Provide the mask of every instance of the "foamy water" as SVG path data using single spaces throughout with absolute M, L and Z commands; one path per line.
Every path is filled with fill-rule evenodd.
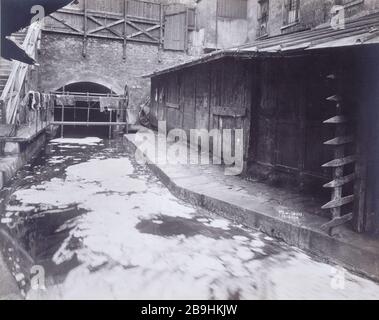
M 32 188 L 18 190 L 14 195 L 24 207 L 35 205 L 65 208 L 75 204 L 86 213 L 65 222 L 55 231 L 70 230 L 68 235 L 55 252 L 52 259 L 57 266 L 77 257 L 79 265 L 70 270 L 62 282 L 49 284 L 47 291 L 29 291 L 28 298 L 53 299 L 228 299 L 374 299 L 379 297 L 379 285 L 341 270 L 345 281 L 336 283 L 336 268 L 314 260 L 299 250 L 292 248 L 258 232 L 244 229 L 227 220 L 184 203 L 176 198 L 144 168 L 140 168 L 126 155 L 114 157 L 94 153 L 88 161 L 65 167 L 64 176 L 44 181 Z M 52 142 L 73 146 L 73 140 L 55 140 Z M 64 158 L 53 158 L 61 164 L 65 162 Z M 88 145 L 101 142 L 89 139 Z

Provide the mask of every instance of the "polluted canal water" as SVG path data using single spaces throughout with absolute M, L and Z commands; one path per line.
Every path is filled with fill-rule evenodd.
M 146 168 L 137 164 L 134 158 L 134 153 L 127 149 L 122 139 L 104 140 L 98 138 L 52 139 L 39 157 L 20 171 L 1 193 L 1 240 L 3 244 L 3 254 L 26 299 L 246 299 L 379 298 L 379 286 L 375 283 L 351 274 L 343 269 L 316 260 L 297 249 L 290 247 L 259 232 L 244 228 L 214 214 L 188 204 L 174 197 L 162 183 Z M 37 286 L 33 285 L 33 273 L 42 275 Z

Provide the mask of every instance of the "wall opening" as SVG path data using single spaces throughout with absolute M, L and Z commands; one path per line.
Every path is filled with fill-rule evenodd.
M 77 122 L 93 122 L 117 122 L 120 118 L 120 110 L 112 111 L 106 109 L 102 109 L 99 101 L 75 101 L 74 105 L 66 106 L 62 112 L 62 106 L 57 105 L 54 111 L 54 121 Z M 91 82 L 78 82 L 76 83 L 69 84 L 57 90 L 57 93 L 62 93 L 87 95 L 94 95 L 98 94 L 107 95 L 118 95 L 110 89 L 102 85 Z M 109 136 L 109 126 L 73 125 L 64 126 L 64 137 L 70 137 L 74 136 L 84 137 L 88 136 L 107 137 Z

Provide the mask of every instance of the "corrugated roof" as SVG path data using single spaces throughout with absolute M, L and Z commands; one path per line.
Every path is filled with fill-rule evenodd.
M 330 48 L 350 47 L 355 46 L 379 44 L 379 13 L 375 13 L 346 23 L 344 29 L 334 29 L 330 26 L 283 35 L 273 37 L 255 41 L 251 43 L 236 47 L 216 51 L 177 65 L 157 71 L 143 77 L 152 77 L 188 67 L 220 59 L 226 57 L 232 57 L 251 58 L 263 56 L 280 56 L 301 51 L 306 52 Z

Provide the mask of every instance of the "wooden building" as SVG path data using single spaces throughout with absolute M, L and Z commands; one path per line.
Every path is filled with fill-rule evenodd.
M 294 187 L 303 192 L 310 192 L 315 196 L 325 199 L 325 215 L 329 217 L 331 222 L 324 226 L 327 232 L 339 225 L 348 222 L 359 232 L 379 232 L 379 207 L 378 200 L 379 146 L 378 124 L 379 117 L 378 98 L 379 70 L 377 64 L 379 36 L 376 30 L 379 26 L 379 14 L 373 14 L 346 24 L 345 28 L 337 30 L 327 27 L 261 40 L 232 49 L 216 51 L 201 58 L 151 74 L 151 121 L 155 124 L 161 120 L 167 121 L 168 128 L 202 129 L 244 129 L 244 153 L 245 167 L 244 174 L 284 187 Z

